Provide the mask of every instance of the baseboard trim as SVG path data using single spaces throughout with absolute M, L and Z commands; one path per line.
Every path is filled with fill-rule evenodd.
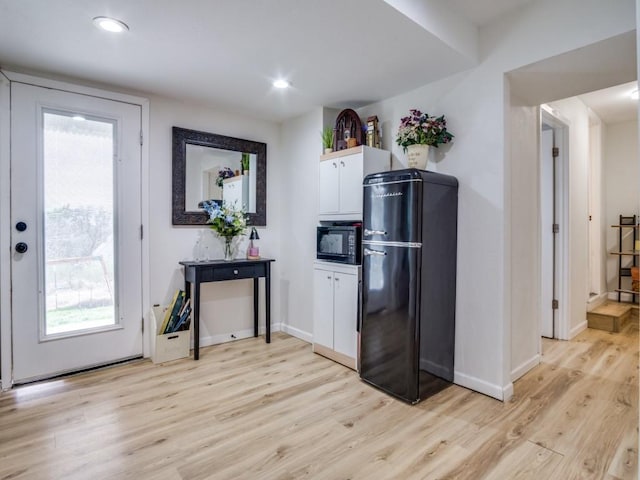
M 313 352 L 320 355 L 330 359 L 347 367 L 353 370 L 357 370 L 356 359 L 335 351 L 327 347 L 317 344 L 313 344 Z
M 572 328 L 569 332 L 569 340 L 575 337 L 576 336 L 580 333 L 588 328 L 588 323 L 586 319 L 585 320 L 576 326 Z
M 589 312 L 593 310 L 606 302 L 608 298 L 609 294 L 606 292 L 589 298 L 587 302 L 587 312 Z
M 200 347 L 203 347 L 221 344 L 237 340 L 254 337 L 254 332 L 253 328 L 238 331 L 204 337 L 200 336 Z M 276 323 L 271 325 L 271 333 L 281 331 L 282 324 Z M 259 335 L 265 335 L 265 327 L 259 327 Z M 190 345 L 193 349 L 193 338 Z
M 513 396 L 514 392 L 514 389 L 513 382 L 510 382 L 509 384 L 502 388 L 502 401 L 505 402 L 509 401 Z
M 515 381 L 519 378 L 525 374 L 530 370 L 540 364 L 541 359 L 540 354 L 536 354 L 531 358 L 522 363 L 514 369 L 512 370 L 511 375 L 511 382 Z
M 622 292 L 624 293 L 621 293 L 620 301 L 623 302 L 632 303 L 634 298 L 632 294 L 626 293 Z M 608 292 L 607 297 L 610 300 L 618 302 L 618 292 Z
M 513 395 L 513 386 L 511 382 L 503 387 L 462 373 L 458 371 L 454 371 L 454 383 L 499 400 L 504 401 L 508 400 Z
M 313 335 L 310 333 L 291 326 L 286 324 L 281 324 L 281 331 L 295 337 L 300 339 L 308 343 L 312 343 L 313 339 Z

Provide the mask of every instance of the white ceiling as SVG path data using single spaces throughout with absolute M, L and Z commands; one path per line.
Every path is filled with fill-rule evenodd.
M 581 95 L 578 97 L 588 106 L 593 110 L 604 123 L 609 124 L 617 123 L 637 119 L 638 115 L 638 100 L 630 97 L 631 92 L 638 89 L 637 81 L 631 82 Z
M 532 3 L 532 0 L 447 0 L 447 2 L 458 14 L 463 16 L 473 23 L 478 26 L 483 26 L 489 23 L 496 18 L 524 6 L 525 4 Z
M 512 93 L 529 105 L 536 105 L 575 96 L 596 112 L 604 123 L 614 123 L 637 118 L 637 101 L 632 101 L 627 95 L 632 88 L 630 82 L 635 82 L 637 77 L 636 32 L 632 31 L 523 67 L 508 73 Z
M 315 107 L 354 108 L 390 97 L 474 66 L 477 60 L 465 45 L 475 47 L 478 28 L 517 8 L 526 8 L 530 0 L 299 0 L 0 0 L 0 66 L 7 69 L 37 72 L 197 103 L 270 120 L 279 121 L 304 113 Z M 91 22 L 93 17 L 103 15 L 118 18 L 129 25 L 131 31 L 118 36 L 99 31 Z M 437 13 L 443 21 L 436 25 L 406 16 L 407 12 Z M 271 81 L 281 76 L 292 81 L 292 88 L 285 91 L 274 90 Z M 445 32 L 440 25 L 447 25 L 451 29 Z

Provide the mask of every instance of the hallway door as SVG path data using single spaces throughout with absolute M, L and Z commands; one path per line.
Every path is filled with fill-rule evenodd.
M 554 144 L 554 133 L 552 128 L 543 124 L 540 139 L 541 217 L 542 234 L 541 243 L 541 256 L 542 260 L 541 271 L 541 336 L 550 338 L 554 338 L 555 315 L 557 311 L 554 307 L 554 302 L 557 298 L 556 291 L 555 263 L 556 259 L 554 224 L 556 224 L 555 215 L 555 182 L 553 148 Z

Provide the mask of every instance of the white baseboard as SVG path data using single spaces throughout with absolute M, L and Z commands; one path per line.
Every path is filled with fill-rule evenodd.
M 512 370 L 511 375 L 511 380 L 512 382 L 516 380 L 522 376 L 540 363 L 540 354 L 536 354 L 531 358 L 522 363 L 514 369 Z
M 510 400 L 514 393 L 513 381 L 509 383 L 509 384 L 502 388 L 502 402 L 506 402 Z
M 200 336 L 200 347 L 210 346 L 253 337 L 254 332 L 252 328 L 238 331 L 204 337 Z M 281 331 L 312 344 L 312 334 L 282 323 L 276 323 L 271 325 L 271 332 Z M 259 334 L 262 335 L 265 333 L 265 327 L 259 327 Z M 191 342 L 191 347 L 193 347 L 193 339 Z
M 599 306 L 605 303 L 609 296 L 609 292 L 605 292 L 598 295 L 595 295 L 589 298 L 587 302 L 587 312 L 589 312 L 593 310 Z
M 254 333 L 253 328 L 222 334 L 220 334 L 204 337 L 200 336 L 200 347 L 210 346 L 253 337 Z M 281 331 L 281 323 L 276 323 L 271 325 L 271 332 Z M 265 334 L 265 327 L 259 327 L 259 335 Z M 190 345 L 193 347 L 193 338 Z
M 294 327 L 285 324 L 281 324 L 281 331 L 311 344 L 313 340 L 313 336 L 311 333 L 303 331 Z
M 573 338 L 583 331 L 587 329 L 588 325 L 587 320 L 585 320 L 579 324 L 571 329 L 569 332 L 569 340 Z
M 631 294 L 625 293 L 621 293 L 621 297 L 620 298 L 621 302 L 633 302 L 633 295 Z M 618 299 L 618 293 L 616 292 L 609 292 L 608 295 L 608 299 L 613 301 L 617 301 Z
M 505 386 L 496 385 L 474 377 L 455 371 L 454 374 L 454 383 L 502 401 L 508 400 L 513 394 L 513 385 L 511 382 Z

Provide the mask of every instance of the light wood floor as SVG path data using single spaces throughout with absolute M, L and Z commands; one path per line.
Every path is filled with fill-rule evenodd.
M 618 335 L 589 329 L 571 342 L 544 341 L 543 363 L 516 382 L 514 400 L 503 403 L 455 385 L 416 406 L 408 406 L 359 381 L 356 373 L 311 352 L 310 344 L 278 333 L 269 346 L 257 338 L 202 349 L 199 363 L 187 358 L 160 366 L 144 361 L 26 387 L 0 394 L 0 479 L 151 479 L 155 480 L 200 479 L 540 479 L 636 479 L 638 451 L 638 325 L 633 321 Z

